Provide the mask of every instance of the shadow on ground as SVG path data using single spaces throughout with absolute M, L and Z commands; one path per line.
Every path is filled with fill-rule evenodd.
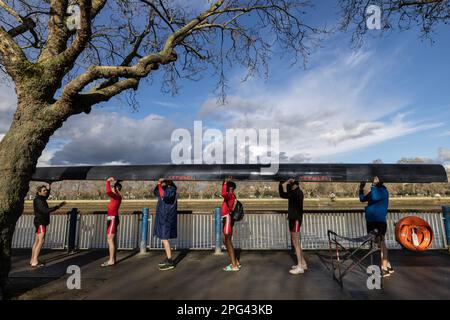
M 212 251 L 179 251 L 174 253 L 176 268 L 172 270 L 160 271 L 157 263 L 164 259 L 164 251 L 152 251 L 142 255 L 131 251 L 120 251 L 118 258 L 119 263 L 115 266 L 106 268 L 99 268 L 107 255 L 106 249 L 99 251 L 85 251 L 72 255 L 66 255 L 60 251 L 45 251 L 43 257 L 48 262 L 46 266 L 32 271 L 28 266 L 29 252 L 15 252 L 11 277 L 16 299 L 179 299 L 183 300 L 196 299 L 201 300 L 216 299 L 225 300 L 272 299 L 296 300 L 305 299 L 447 299 L 450 295 L 450 254 L 442 251 L 431 251 L 421 254 L 406 252 L 401 250 L 391 251 L 390 259 L 395 269 L 395 273 L 383 282 L 383 290 L 369 290 L 366 284 L 368 275 L 360 270 L 347 275 L 342 289 L 333 279 L 331 273 L 319 256 L 325 252 L 304 251 L 308 266 L 308 272 L 295 276 L 288 272 L 295 260 L 289 251 L 236 251 L 243 268 L 238 272 L 225 272 L 221 269 L 228 264 L 229 260 L 226 254 L 215 256 Z M 65 284 L 69 275 L 66 272 L 68 265 L 78 265 L 81 269 L 81 290 L 69 290 Z
M 26 293 L 56 281 L 62 278 L 67 278 L 67 268 L 72 265 L 76 265 L 82 268 L 97 261 L 102 261 L 108 258 L 108 252 L 104 250 L 81 251 L 70 253 L 58 250 L 42 250 L 40 260 L 45 263 L 45 267 L 33 268 L 29 267 L 29 260 L 30 250 L 15 250 L 13 253 L 13 267 L 10 273 L 10 283 L 11 295 L 14 297 L 19 297 Z M 122 263 L 138 253 L 134 251 L 132 252 L 122 252 L 119 257 L 117 263 Z

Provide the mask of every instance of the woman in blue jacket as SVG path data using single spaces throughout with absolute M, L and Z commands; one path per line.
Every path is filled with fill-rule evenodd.
M 161 270 L 169 270 L 174 268 L 175 266 L 172 259 L 172 254 L 169 239 L 177 238 L 177 196 L 176 191 L 177 189 L 173 181 L 160 178 L 154 190 L 154 194 L 158 200 L 156 208 L 156 213 L 154 231 L 155 236 L 161 239 L 166 253 L 166 260 L 158 264 L 160 269 Z
M 367 227 L 367 232 L 369 233 L 376 230 L 381 239 L 380 240 L 380 247 L 382 254 L 382 276 L 388 276 L 394 272 L 388 260 L 388 251 L 385 242 L 385 236 L 387 229 L 387 220 L 386 220 L 389 202 L 389 194 L 387 189 L 379 179 L 380 178 L 374 176 L 371 191 L 366 195 L 364 192 L 365 182 L 360 183 L 359 196 L 361 202 L 369 202 L 365 209 L 365 216 Z

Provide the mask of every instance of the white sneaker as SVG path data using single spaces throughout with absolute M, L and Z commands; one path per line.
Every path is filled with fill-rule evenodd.
M 304 271 L 308 270 L 307 264 L 306 263 L 301 265 L 302 269 L 306 270 Z M 294 269 L 298 267 L 298 265 L 294 265 L 290 268 L 293 269 Z
M 297 267 L 292 269 L 288 272 L 291 274 L 295 275 L 302 274 L 304 273 L 304 269 L 301 267 L 295 266 Z

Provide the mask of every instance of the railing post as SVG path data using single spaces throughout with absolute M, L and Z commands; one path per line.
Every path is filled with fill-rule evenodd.
M 147 208 L 143 208 L 142 214 L 141 229 L 141 233 L 140 250 L 140 254 L 145 254 L 147 250 L 148 240 L 148 225 L 149 209 Z
M 442 206 L 443 216 L 444 220 L 445 232 L 446 236 L 447 244 L 448 249 L 450 250 L 450 206 Z
M 75 251 L 76 241 L 76 233 L 77 225 L 78 213 L 78 209 L 76 208 L 72 208 L 69 214 L 69 219 L 68 240 L 68 248 L 67 246 L 68 253 L 71 253 Z
M 221 223 L 221 208 L 217 207 L 214 209 L 215 225 L 215 255 L 221 255 L 222 253 L 221 247 L 222 245 L 221 236 L 222 232 Z

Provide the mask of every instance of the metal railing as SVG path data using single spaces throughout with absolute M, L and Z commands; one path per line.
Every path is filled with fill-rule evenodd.
M 171 240 L 171 245 L 176 249 L 210 249 L 214 248 L 214 243 L 213 239 L 215 234 L 214 223 L 214 216 L 211 214 L 178 214 L 177 219 L 177 231 L 178 235 L 177 239 Z M 161 242 L 158 238 L 154 236 L 154 227 L 155 215 L 149 215 L 149 226 L 148 230 L 149 234 L 148 238 L 149 240 L 148 249 L 162 249 L 163 247 Z
M 48 228 L 45 242 L 43 248 L 48 249 L 65 249 L 66 247 L 68 220 L 67 215 L 54 215 L 51 219 L 51 227 Z M 17 223 L 13 237 L 12 248 L 32 248 L 35 239 L 35 235 L 34 216 L 32 215 L 22 215 Z
M 77 233 L 76 237 L 77 241 L 77 247 L 80 249 L 90 249 L 107 248 L 106 228 L 107 222 L 105 214 L 81 214 L 79 218 L 77 226 Z M 135 214 L 121 214 L 117 237 L 117 243 L 118 249 L 134 249 L 138 247 L 138 240 L 140 227 L 139 220 L 139 215 Z
M 236 248 L 255 250 L 267 250 L 290 249 L 291 245 L 286 213 L 247 213 L 242 221 L 235 223 L 233 242 Z M 341 235 L 352 237 L 357 237 L 367 233 L 363 210 L 338 211 L 334 210 L 305 211 L 301 234 L 303 248 L 307 250 L 319 250 L 328 248 L 327 230 L 330 229 Z M 176 249 L 210 250 L 215 248 L 216 243 L 215 236 L 216 232 L 214 214 L 191 214 L 178 214 L 178 238 L 171 241 L 172 246 Z M 395 241 L 395 228 L 394 223 L 403 217 L 411 215 L 419 216 L 428 222 L 432 228 L 435 236 L 431 249 L 447 249 L 447 242 L 442 212 L 438 210 L 421 212 L 413 210 L 399 212 L 392 209 L 387 216 L 388 228 L 386 238 L 388 249 L 398 249 L 402 247 Z M 75 238 L 75 246 L 79 249 L 92 249 L 107 248 L 106 233 L 106 213 L 78 214 Z M 141 214 L 131 213 L 121 213 L 120 218 L 119 232 L 117 236 L 119 249 L 138 249 L 141 236 Z M 68 215 L 58 214 L 52 216 L 44 247 L 50 249 L 67 249 L 68 233 Z M 31 248 L 35 237 L 35 230 L 32 215 L 23 215 L 18 221 L 13 239 L 13 248 Z M 161 241 L 154 236 L 154 214 L 148 214 L 148 249 L 163 249 Z M 346 243 L 350 247 L 354 244 Z

